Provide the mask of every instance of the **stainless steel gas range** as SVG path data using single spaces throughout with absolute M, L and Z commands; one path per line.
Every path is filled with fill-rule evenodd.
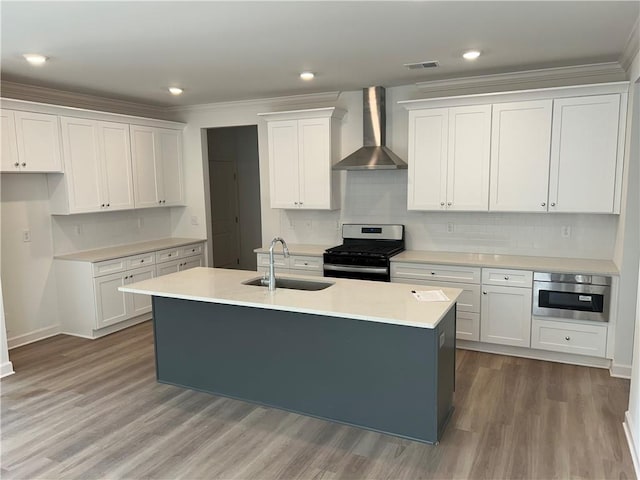
M 390 258 L 405 249 L 404 234 L 404 226 L 385 224 L 378 225 L 366 224 L 343 224 L 342 229 L 343 244 L 326 250 L 323 256 L 324 260 L 324 277 L 331 277 L 381 281 L 390 282 Z

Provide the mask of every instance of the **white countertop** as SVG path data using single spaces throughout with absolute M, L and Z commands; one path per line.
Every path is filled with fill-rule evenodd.
M 186 238 L 174 238 L 172 237 L 143 242 L 115 246 L 90 250 L 76 252 L 54 256 L 55 259 L 66 260 L 90 262 L 91 263 L 134 255 L 170 248 L 206 241 L 202 239 Z
M 425 328 L 435 328 L 461 293 L 460 289 L 450 288 L 428 287 L 416 285 L 331 278 L 322 279 L 296 275 L 285 275 L 291 278 L 334 282 L 331 287 L 318 291 L 303 291 L 279 288 L 270 293 L 266 287 L 243 285 L 243 281 L 259 276 L 257 272 L 199 267 L 120 287 L 120 291 L 165 297 L 313 314 Z M 441 289 L 450 300 L 441 302 L 420 302 L 412 295 L 411 290 L 428 290 Z
M 322 256 L 326 249 L 333 247 L 334 245 L 325 245 L 303 244 L 287 244 L 290 255 Z M 254 249 L 254 253 L 269 253 L 269 246 L 264 246 L 259 248 Z M 282 245 L 278 244 L 274 250 L 274 253 L 278 254 L 282 254 Z
M 406 250 L 392 257 L 391 262 L 403 262 L 437 264 L 486 267 L 507 268 L 563 273 L 576 273 L 610 275 L 619 275 L 619 271 L 612 260 L 602 260 L 571 258 L 485 254 L 468 253 Z

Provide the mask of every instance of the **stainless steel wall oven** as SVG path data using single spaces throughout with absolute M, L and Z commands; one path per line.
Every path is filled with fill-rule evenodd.
M 534 272 L 534 285 L 533 315 L 569 319 L 608 322 L 609 318 L 611 277 L 594 275 L 549 273 L 543 272 Z

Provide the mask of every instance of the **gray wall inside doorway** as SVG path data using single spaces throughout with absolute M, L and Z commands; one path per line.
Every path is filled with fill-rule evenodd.
M 261 246 L 260 183 L 257 125 L 215 128 L 207 129 L 207 133 L 211 211 L 213 254 L 213 266 L 249 270 L 256 270 L 256 256 L 253 250 Z M 238 216 L 237 227 L 232 233 L 232 216 Z M 237 259 L 234 266 L 229 260 L 234 255 Z M 229 232 L 220 235 L 221 229 Z

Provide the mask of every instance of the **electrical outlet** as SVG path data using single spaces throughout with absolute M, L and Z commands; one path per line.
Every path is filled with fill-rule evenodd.
M 198 217 L 194 215 L 195 216 L 191 216 L 191 224 L 194 225 L 199 225 L 199 221 Z
M 447 224 L 447 233 L 450 234 L 454 233 L 455 228 L 454 223 L 450 222 L 448 223 Z
M 25 229 L 27 230 L 23 230 L 22 234 L 22 238 L 23 242 L 31 242 L 31 233 L 30 229 Z
M 561 236 L 564 238 L 570 238 L 571 234 L 571 227 L 567 225 L 561 227 Z

